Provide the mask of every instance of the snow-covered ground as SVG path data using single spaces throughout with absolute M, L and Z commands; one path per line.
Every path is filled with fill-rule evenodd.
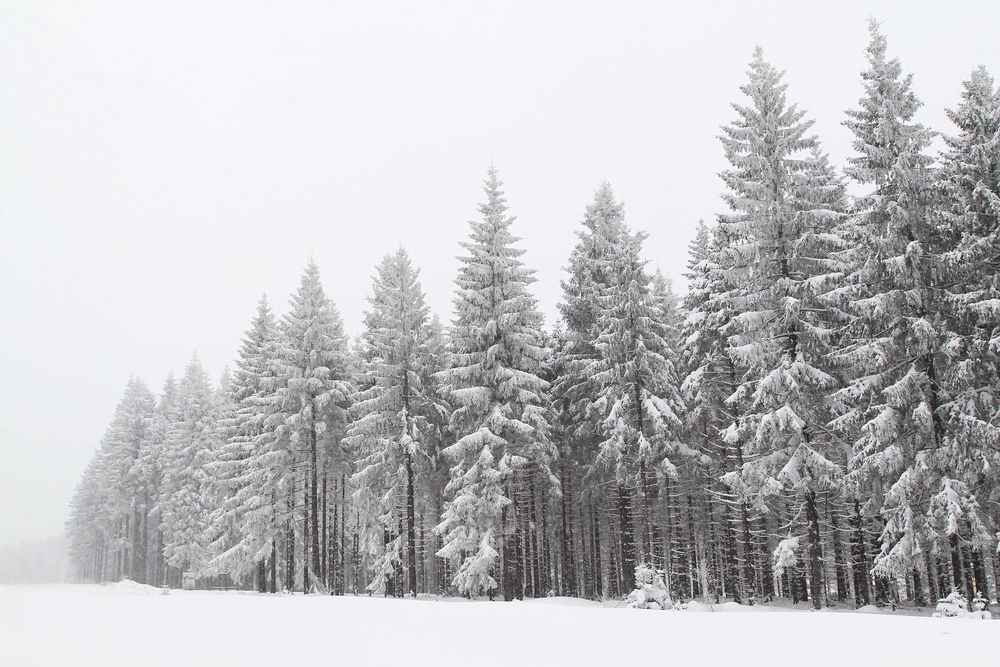
M 46 666 L 145 667 L 246 667 L 288 665 L 541 665 L 552 666 L 637 664 L 666 665 L 853 665 L 995 665 L 1000 654 L 1000 622 L 929 618 L 887 613 L 871 614 L 799 611 L 757 607 L 738 613 L 640 611 L 560 598 L 509 603 L 455 600 L 398 600 L 375 598 L 174 591 L 165 596 L 155 589 L 128 582 L 112 585 L 0 586 L 0 664 L 4 667 Z

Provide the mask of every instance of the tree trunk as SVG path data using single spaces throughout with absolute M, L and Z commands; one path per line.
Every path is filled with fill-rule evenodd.
M 294 591 L 295 567 L 295 555 L 294 514 L 295 504 L 294 495 L 295 481 L 293 476 L 291 480 L 291 486 L 287 503 L 288 507 L 288 518 L 286 522 L 286 556 L 285 587 L 288 592 Z
M 406 500 L 407 506 L 406 512 L 407 520 L 407 572 L 409 580 L 409 590 L 413 597 L 417 597 L 416 552 L 415 509 L 413 468 L 410 453 L 406 451 L 405 458 L 405 465 L 407 480 Z
M 656 495 L 655 486 L 650 478 L 650 474 L 646 467 L 646 463 L 643 459 L 640 463 L 640 477 L 643 508 L 642 506 L 643 536 L 645 551 L 642 559 L 649 564 L 656 564 L 656 559 L 654 539 L 654 533 L 652 513 Z
M 324 465 L 324 471 L 322 479 L 322 512 L 320 565 L 321 569 L 319 575 L 322 585 L 325 590 L 329 590 L 330 586 L 329 577 L 329 561 L 328 557 L 329 545 L 329 517 L 328 494 L 328 475 Z
M 601 552 L 600 520 L 599 513 L 599 506 L 595 507 L 595 503 L 591 502 L 592 529 L 593 533 L 592 544 L 592 558 L 594 575 L 595 595 L 596 599 L 602 599 L 604 595 L 603 576 Z
M 864 522 L 860 507 L 859 499 L 853 499 L 854 511 L 850 521 L 852 530 L 852 569 L 854 577 L 855 593 L 855 606 L 860 607 L 870 604 L 871 600 L 869 581 L 869 573 L 867 563 L 867 546 L 864 534 Z
M 318 485 L 318 449 L 316 427 L 314 414 L 315 402 L 313 402 L 313 409 L 310 413 L 310 461 L 309 478 L 307 482 L 309 494 L 307 513 L 311 521 L 308 525 L 310 529 L 312 560 L 312 572 L 318 576 L 321 572 L 320 555 Z M 308 559 L 303 563 L 308 570 Z
M 571 472 L 567 471 L 568 464 L 564 461 L 562 468 L 562 485 L 561 508 L 562 532 L 561 538 L 562 574 L 560 581 L 560 595 L 574 595 L 576 590 L 576 584 L 575 569 L 573 560 L 572 537 L 571 528 L 568 518 L 567 503 L 571 493 Z
M 344 595 L 346 591 L 346 546 L 345 537 L 346 533 L 345 529 L 346 517 L 346 473 L 342 472 L 340 489 L 341 491 L 341 515 L 339 557 L 339 569 L 341 573 L 339 588 L 339 594 Z M 352 576 L 357 577 L 357 567 L 355 562 L 355 566 L 352 570 Z M 357 535 L 355 532 L 355 548 L 357 551 Z M 357 590 L 357 585 L 355 580 L 355 593 Z
M 270 569 L 269 592 L 273 594 L 277 592 L 277 542 L 275 538 L 272 538 L 271 546 L 272 546 L 270 562 Z
M 337 561 L 338 547 L 339 542 L 338 523 L 343 521 L 343 513 L 339 508 L 336 498 L 337 487 L 335 479 L 333 496 L 334 496 L 332 524 L 332 537 L 328 555 L 329 559 L 328 569 L 330 573 L 330 593 L 333 595 L 338 593 L 338 581 L 341 574 Z
M 309 556 L 309 550 L 311 534 L 311 505 L 312 503 L 308 472 L 304 477 L 303 492 L 303 525 L 302 548 L 302 565 L 303 569 L 302 584 L 303 594 L 308 594 L 310 591 L 310 568 L 312 567 Z
M 620 484 L 617 486 L 620 527 L 621 567 L 622 587 L 630 591 L 635 582 L 635 568 L 636 568 L 634 539 L 631 515 L 631 500 L 629 491 Z
M 832 532 L 832 539 L 834 554 L 836 575 L 837 593 L 837 600 L 840 602 L 846 601 L 849 586 L 847 579 L 847 569 L 845 568 L 840 535 L 838 524 L 838 511 L 836 506 L 830 513 Z
M 825 593 L 822 589 L 822 576 L 821 537 L 818 511 L 816 505 L 816 499 L 814 491 L 808 491 L 805 498 L 806 510 L 806 516 L 808 524 L 809 540 L 810 575 L 810 591 L 814 609 L 820 609 L 824 606 Z

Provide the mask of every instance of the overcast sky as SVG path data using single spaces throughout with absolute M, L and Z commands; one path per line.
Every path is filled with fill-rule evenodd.
M 729 121 L 755 43 L 786 73 L 790 99 L 809 111 L 821 139 L 838 165 L 851 150 L 842 112 L 860 97 L 868 14 L 881 18 L 891 51 L 915 77 L 915 90 L 926 104 L 919 119 L 936 130 L 952 131 L 942 110 L 957 101 L 962 81 L 978 63 L 1000 76 L 999 2 L 828 2 L 807 11 L 805 3 L 694 3 L 680 11 L 664 3 L 502 2 L 300 3 L 0 1 L 0 510 L 0 546 L 60 533 L 75 482 L 99 441 L 130 373 L 140 375 L 155 391 L 197 351 L 215 378 L 231 360 L 263 291 L 281 313 L 308 257 L 313 256 L 351 334 L 358 332 L 374 263 L 401 244 L 411 252 L 435 312 L 449 319 L 456 254 L 481 196 L 480 182 L 491 160 L 499 166 L 529 265 L 538 269 L 537 296 L 551 324 L 562 271 L 585 205 L 603 178 L 614 184 L 632 226 L 649 230 L 646 256 L 682 285 L 685 251 L 696 221 L 721 212 L 719 126 Z

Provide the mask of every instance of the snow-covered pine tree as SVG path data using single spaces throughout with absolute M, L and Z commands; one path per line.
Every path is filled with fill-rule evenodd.
M 555 433 L 559 450 L 559 472 L 562 493 L 560 499 L 560 556 L 561 566 L 560 593 L 573 596 L 587 587 L 588 571 L 593 571 L 591 595 L 600 596 L 601 578 L 600 567 L 587 567 L 585 550 L 577 555 L 576 536 L 593 531 L 597 542 L 602 521 L 597 519 L 605 503 L 599 485 L 584 484 L 585 477 L 591 472 L 602 436 L 600 420 L 589 408 L 595 397 L 596 388 L 584 372 L 586 366 L 601 356 L 593 344 L 599 334 L 598 319 L 602 306 L 600 299 L 613 283 L 612 254 L 626 234 L 623 203 L 617 201 L 611 185 L 605 181 L 595 190 L 593 201 L 586 206 L 577 242 L 570 254 L 567 278 L 561 282 L 563 297 L 558 305 L 563 325 L 555 338 L 557 345 L 553 366 L 555 373 L 552 390 Z M 578 505 L 588 514 L 582 525 L 577 525 Z M 633 582 L 629 579 L 622 582 L 623 587 L 630 587 Z
M 404 543 L 407 589 L 413 596 L 417 595 L 416 493 L 415 488 L 417 475 L 428 467 L 432 451 L 428 449 L 441 405 L 434 395 L 427 364 L 432 361 L 430 315 L 419 280 L 419 271 L 414 268 L 405 250 L 400 248 L 396 253 L 386 256 L 378 266 L 369 303 L 362 340 L 363 380 L 357 384 L 363 388 L 352 396 L 351 423 L 344 443 L 359 454 L 358 469 L 352 478 L 357 494 L 371 495 L 377 516 L 370 527 L 379 533 L 374 543 L 383 542 L 374 563 L 375 578 L 369 588 L 402 595 L 403 590 L 394 590 L 393 579 L 403 564 Z M 399 533 L 398 526 L 405 523 L 405 535 Z
M 680 299 L 674 291 L 671 279 L 663 274 L 662 270 L 658 267 L 653 274 L 650 288 L 653 299 L 658 305 L 661 319 L 667 328 L 672 346 L 676 347 L 679 343 L 683 321 Z
M 681 327 L 681 354 L 684 378 L 680 388 L 686 405 L 685 420 L 687 438 L 690 444 L 710 459 L 709 469 L 704 472 L 703 489 L 709 493 L 709 510 L 718 523 L 713 527 L 720 566 L 718 594 L 741 603 L 745 593 L 737 550 L 740 543 L 738 528 L 745 507 L 721 481 L 722 477 L 735 468 L 735 459 L 730 448 L 720 437 L 721 431 L 731 422 L 732 414 L 724 400 L 735 391 L 736 378 L 720 329 L 728 320 L 728 313 L 718 308 L 721 304 L 717 296 L 723 293 L 720 268 L 716 261 L 719 257 L 719 245 L 714 233 L 703 221 L 699 221 L 695 237 L 689 245 L 689 256 L 686 275 L 688 290 L 682 301 L 685 317 Z
M 933 464 L 942 478 L 936 495 L 931 508 L 938 534 L 946 536 L 952 547 L 952 585 L 962 591 L 962 574 L 969 570 L 959 557 L 963 546 L 975 553 L 974 561 L 990 563 L 993 541 L 989 534 L 994 525 L 978 509 L 977 497 L 989 502 L 1000 501 L 1000 423 L 997 416 L 1000 409 L 1000 287 L 1000 92 L 986 69 L 979 66 L 964 83 L 961 103 L 947 114 L 959 130 L 957 136 L 945 136 L 946 146 L 939 181 L 939 214 L 948 242 L 942 258 L 949 288 L 948 307 L 950 330 L 944 347 L 946 364 L 943 380 L 949 398 L 938 408 L 945 425 L 944 447 L 933 452 Z M 965 590 L 970 593 L 973 577 L 978 591 L 989 591 L 985 568 L 979 568 L 974 577 L 965 576 Z M 954 521 L 946 508 L 961 508 L 964 519 Z
M 85 582 L 98 582 L 105 580 L 104 567 L 105 556 L 107 549 L 107 538 L 104 508 L 106 507 L 101 481 L 102 473 L 102 460 L 100 448 L 92 456 L 83 472 L 71 498 L 69 516 L 65 526 L 65 530 L 69 545 L 69 555 L 74 566 L 78 580 Z
M 159 509 L 163 539 L 163 551 L 167 564 L 183 572 L 188 570 L 200 576 L 208 560 L 208 519 L 211 509 L 208 503 L 210 479 L 207 471 L 217 445 L 216 408 L 216 397 L 208 377 L 196 354 L 185 369 L 185 374 L 178 384 L 173 408 L 174 416 L 166 439 L 163 464 L 164 476 L 160 491 Z
M 730 446 L 745 442 L 743 466 L 725 476 L 726 484 L 759 512 L 767 514 L 769 498 L 786 496 L 805 511 L 808 529 L 810 577 L 814 607 L 823 606 L 820 520 L 816 495 L 840 486 L 842 454 L 825 427 L 830 417 L 827 395 L 838 386 L 826 365 L 836 320 L 822 299 L 845 274 L 836 256 L 846 245 L 837 233 L 845 203 L 844 186 L 823 157 L 803 111 L 787 103 L 782 73 L 766 61 L 758 46 L 748 69 L 749 81 L 740 88 L 748 98 L 747 105 L 733 104 L 738 119 L 723 128 L 722 141 L 730 167 L 721 174 L 728 188 L 724 198 L 733 213 L 720 216 L 720 230 L 730 240 L 719 259 L 733 288 L 726 297 L 733 315 L 720 330 L 727 339 L 727 353 L 743 371 L 728 403 L 741 408 L 723 435 Z
M 854 265 L 844 285 L 834 292 L 845 310 L 855 318 L 844 333 L 845 346 L 833 356 L 850 381 L 834 395 L 839 415 L 831 424 L 854 443 L 847 479 L 853 497 L 870 499 L 864 512 L 878 525 L 884 523 L 880 538 L 881 552 L 875 557 L 876 598 L 885 598 L 887 578 L 915 577 L 914 588 L 922 591 L 925 520 L 933 478 L 925 455 L 942 444 L 944 424 L 938 409 L 944 401 L 941 382 L 944 321 L 939 280 L 941 235 L 930 214 L 931 159 L 924 152 L 933 135 L 912 119 L 920 104 L 912 90 L 912 76 L 903 75 L 899 60 L 888 58 L 886 40 L 872 20 L 867 51 L 868 68 L 862 74 L 865 92 L 858 109 L 850 110 L 845 124 L 853 133 L 856 156 L 849 159 L 848 175 L 868 191 L 853 203 L 844 236 L 853 249 L 846 257 Z
M 110 573 L 112 579 L 126 578 L 139 581 L 145 581 L 145 542 L 143 537 L 150 501 L 146 493 L 146 481 L 139 463 L 140 455 L 149 440 L 155 411 L 155 398 L 143 381 L 135 377 L 130 377 L 110 425 L 101 443 L 102 478 L 100 482 L 108 504 L 105 510 L 109 524 L 107 528 L 112 547 L 107 556 L 112 559 L 113 567 Z
M 229 396 L 233 407 L 229 415 L 222 420 L 223 441 L 209 469 L 221 503 L 212 511 L 211 522 L 213 558 L 209 570 L 224 572 L 236 577 L 254 574 L 259 592 L 276 592 L 277 542 L 281 524 L 278 503 L 287 473 L 287 453 L 275 435 L 274 402 L 283 375 L 277 357 L 279 341 L 277 323 L 266 298 L 262 296 L 253 320 L 243 339 L 230 384 Z
M 598 297 L 602 309 L 598 315 L 597 327 L 600 332 L 593 344 L 600 356 L 585 366 L 583 376 L 591 379 L 597 397 L 589 408 L 592 414 L 599 415 L 603 438 L 599 445 L 596 462 L 600 469 L 614 471 L 620 527 L 621 578 L 623 582 L 634 581 L 638 555 L 632 509 L 633 494 L 638 495 L 641 532 L 639 543 L 644 562 L 660 564 L 664 561 L 657 524 L 652 515 L 659 476 L 675 476 L 675 466 L 668 456 L 694 452 L 679 442 L 684 407 L 678 387 L 679 381 L 673 364 L 678 355 L 668 346 L 669 332 L 663 321 L 660 307 L 650 290 L 651 279 L 640 256 L 643 233 L 631 234 L 626 230 L 611 254 L 610 268 L 615 276 L 610 286 Z
M 141 451 L 137 466 L 146 482 L 151 506 L 147 522 L 146 538 L 148 542 L 147 571 L 147 583 L 154 585 L 169 585 L 167 568 L 164 555 L 160 500 L 162 496 L 163 480 L 168 452 L 168 439 L 173 425 L 177 419 L 177 400 L 178 384 L 172 371 L 165 380 L 160 394 L 157 398 L 156 410 L 153 416 L 150 435 Z M 179 578 L 175 583 L 180 586 Z
M 332 301 L 325 295 L 316 264 L 310 259 L 305 269 L 299 287 L 290 300 L 290 310 L 281 323 L 282 338 L 279 354 L 285 370 L 285 381 L 278 391 L 277 403 L 285 415 L 285 423 L 279 431 L 279 437 L 287 437 L 295 454 L 295 462 L 302 471 L 304 553 L 311 555 L 303 565 L 303 588 L 307 593 L 311 588 L 310 580 L 322 573 L 320 534 L 319 478 L 321 469 L 326 463 L 325 450 L 337 448 L 346 427 L 348 398 L 352 392 L 348 374 L 348 350 L 341 317 Z M 289 501 L 294 504 L 294 494 L 290 494 Z
M 428 393 L 435 398 L 435 410 L 427 415 L 423 433 L 423 449 L 429 458 L 424 473 L 425 481 L 424 496 L 418 499 L 420 515 L 419 537 L 422 553 L 423 567 L 427 569 L 424 588 L 425 592 L 444 592 L 450 583 L 447 568 L 447 561 L 437 556 L 437 552 L 443 545 L 442 537 L 433 531 L 443 514 L 445 503 L 445 489 L 449 480 L 449 466 L 443 451 L 453 440 L 450 424 L 451 408 L 442 391 L 440 372 L 451 367 L 451 355 L 449 338 L 438 316 L 434 314 L 427 325 L 424 346 L 426 356 L 421 369 L 424 374 L 422 381 L 424 387 L 433 387 Z
M 515 564 L 519 519 L 515 496 L 519 487 L 532 477 L 556 485 L 548 465 L 555 455 L 548 438 L 548 384 L 538 376 L 544 356 L 541 316 L 527 287 L 535 280 L 520 258 L 524 251 L 516 247 L 504 192 L 495 167 L 490 167 L 484 186 L 486 200 L 479 208 L 481 219 L 473 222 L 456 281 L 455 320 L 452 334 L 453 366 L 440 374 L 446 393 L 456 407 L 450 420 L 458 440 L 443 451 L 453 464 L 447 490 L 450 496 L 438 530 L 445 540 L 439 556 L 450 559 L 463 558 L 452 584 L 463 594 L 476 594 L 497 586 L 493 574 L 500 554 L 496 548 L 499 539 L 502 553 L 502 587 L 505 598 L 521 597 Z

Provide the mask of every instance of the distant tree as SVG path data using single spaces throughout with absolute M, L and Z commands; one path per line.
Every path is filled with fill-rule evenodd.
M 266 298 L 262 297 L 250 327 L 245 333 L 230 386 L 231 413 L 222 420 L 221 432 L 224 438 L 210 467 L 210 472 L 221 501 L 211 514 L 211 528 L 213 557 L 209 570 L 225 572 L 237 577 L 255 574 L 259 591 L 275 590 L 277 543 L 282 523 L 278 503 L 287 482 L 289 453 L 276 435 L 275 400 L 282 381 L 282 370 L 278 358 L 279 335 L 276 321 Z M 266 584 L 270 575 L 270 589 Z
M 209 515 L 208 494 L 210 482 L 208 468 L 218 444 L 216 423 L 217 415 L 215 394 L 197 356 L 193 356 L 177 386 L 175 417 L 168 432 L 164 454 L 164 476 L 159 503 L 164 554 L 167 564 L 180 570 L 202 574 L 209 558 L 208 541 L 208 519 Z

